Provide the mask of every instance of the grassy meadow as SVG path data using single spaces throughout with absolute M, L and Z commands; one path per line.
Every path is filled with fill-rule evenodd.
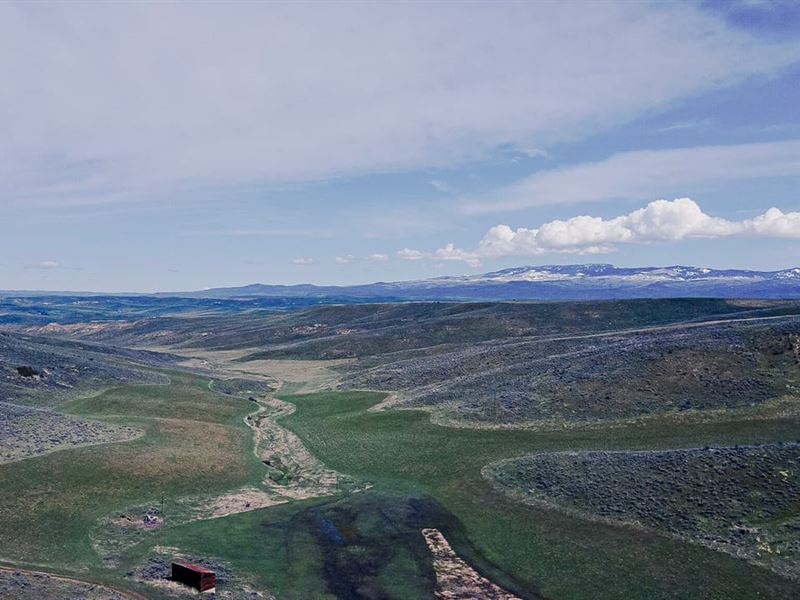
M 459 546 L 460 536 L 453 538 L 454 547 L 473 565 L 493 565 L 490 574 L 514 591 L 538 590 L 548 598 L 792 598 L 797 586 L 767 571 L 715 551 L 691 545 L 644 530 L 600 524 L 567 517 L 561 513 L 515 503 L 493 490 L 479 472 L 488 463 L 527 452 L 586 448 L 666 448 L 791 440 L 796 439 L 800 424 L 796 419 L 750 420 L 665 427 L 658 422 L 622 429 L 542 433 L 507 430 L 470 430 L 433 426 L 426 413 L 412 411 L 366 412 L 381 396 L 368 393 L 324 393 L 287 398 L 299 408 L 282 423 L 299 434 L 311 450 L 331 467 L 373 482 L 376 488 L 409 487 L 437 499 L 462 525 L 470 544 Z M 498 574 L 514 574 L 515 581 Z
M 218 393 L 203 377 L 170 372 L 170 385 L 124 385 L 65 405 L 66 412 L 139 427 L 145 435 L 131 442 L 72 449 L 0 466 L 0 560 L 119 585 L 154 598 L 164 597 L 158 589 L 139 584 L 126 574 L 144 565 L 160 546 L 221 561 L 250 586 L 287 598 L 381 597 L 404 598 L 431 597 L 435 580 L 419 528 L 439 527 L 459 554 L 485 576 L 524 598 L 793 598 L 797 585 L 764 569 L 708 549 L 669 538 L 649 530 L 598 523 L 518 503 L 494 489 L 480 473 L 487 464 L 529 452 L 566 449 L 665 448 L 794 440 L 800 427 L 797 417 L 778 417 L 699 423 L 650 420 L 625 427 L 551 432 L 447 428 L 431 424 L 429 414 L 421 411 L 369 412 L 385 396 L 372 392 L 327 392 L 281 396 L 297 406 L 296 412 L 282 419 L 327 466 L 372 484 L 368 491 L 288 503 L 221 518 L 182 524 L 168 520 L 178 498 L 215 495 L 246 485 L 258 485 L 266 471 L 252 453 L 252 436 L 241 419 L 255 407 L 243 397 Z M 92 537 L 111 514 L 144 505 L 157 506 L 164 493 L 168 525 L 126 544 L 110 565 L 92 547 Z
M 131 425 L 144 430 L 144 436 L 130 442 L 71 449 L 0 466 L 0 560 L 63 572 L 82 572 L 104 579 L 119 579 L 118 574 L 103 569 L 102 558 L 92 549 L 91 534 L 100 520 L 132 506 L 146 504 L 158 506 L 163 493 L 167 509 L 175 499 L 189 495 L 214 495 L 239 486 L 260 481 L 263 471 L 251 451 L 253 438 L 241 419 L 254 408 L 244 399 L 212 392 L 205 378 L 170 372 L 171 385 L 139 385 L 116 387 L 94 396 L 76 400 L 62 407 L 68 412 Z
M 165 530 L 128 552 L 131 564 L 141 560 L 156 543 L 223 559 L 236 570 L 251 574 L 253 583 L 286 598 L 332 598 L 336 585 L 350 584 L 352 589 L 375 589 L 396 598 L 418 598 L 423 589 L 431 590 L 431 575 L 415 554 L 419 551 L 409 531 L 428 525 L 442 530 L 462 557 L 495 582 L 525 598 L 793 598 L 796 585 L 768 571 L 725 554 L 657 534 L 651 530 L 593 522 L 515 502 L 493 488 L 481 475 L 481 468 L 494 461 L 528 452 L 584 448 L 663 448 L 777 441 L 796 438 L 799 423 L 796 419 L 747 420 L 666 427 L 656 422 L 606 431 L 529 432 L 508 430 L 471 430 L 433 426 L 427 413 L 417 411 L 367 412 L 383 395 L 369 392 L 326 392 L 283 397 L 296 404 L 298 411 L 282 420 L 283 425 L 299 434 L 310 450 L 329 466 L 373 484 L 371 490 L 348 496 L 303 501 Z M 430 507 L 403 523 L 377 529 L 371 521 L 375 514 L 400 513 L 398 506 L 422 504 Z M 324 522 L 328 519 L 349 542 L 343 549 L 325 544 Z M 361 561 L 363 575 L 355 579 L 336 560 L 343 551 L 352 553 L 346 559 Z

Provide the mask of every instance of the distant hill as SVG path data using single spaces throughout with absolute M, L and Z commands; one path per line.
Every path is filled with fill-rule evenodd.
M 683 297 L 768 298 L 800 298 L 800 268 L 768 272 L 741 270 L 718 270 L 685 266 L 620 268 L 607 264 L 523 266 L 478 275 L 452 276 L 413 281 L 385 282 L 351 286 L 281 285 L 254 284 L 240 287 L 210 289 L 187 293 L 164 293 L 159 295 L 201 298 L 312 297 L 316 298 L 334 296 L 338 298 L 428 300 L 442 299 L 483 300 L 548 300 Z
M 248 300 L 258 304 L 273 299 L 284 299 L 310 304 L 350 303 L 415 300 L 559 300 L 703 297 L 769 299 L 800 299 L 800 267 L 776 271 L 722 270 L 684 266 L 622 268 L 607 264 L 522 266 L 481 274 L 395 282 L 380 282 L 348 286 L 289 285 L 251 284 L 246 286 L 214 288 L 189 292 L 162 292 L 151 294 L 104 294 L 85 292 L 0 291 L 0 297 L 17 298 L 45 296 L 83 298 L 94 296 L 140 298 L 180 298 L 200 300 Z

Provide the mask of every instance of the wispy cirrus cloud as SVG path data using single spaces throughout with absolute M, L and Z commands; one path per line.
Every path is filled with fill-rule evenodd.
M 293 258 L 291 262 L 296 265 L 310 265 L 314 263 L 314 259 L 311 257 L 296 257 L 298 258 Z
M 800 43 L 793 37 L 765 40 L 731 26 L 723 18 L 686 3 L 582 3 L 579 10 L 569 3 L 370 3 L 364 4 L 242 3 L 233 10 L 223 4 L 156 3 L 90 3 L 0 4 L 0 70 L 3 74 L 0 122 L 0 196 L 3 202 L 85 203 L 134 200 L 177 189 L 240 183 L 302 181 L 327 177 L 455 165 L 484 158 L 502 147 L 547 149 L 551 145 L 605 130 L 682 99 L 729 86 L 754 76 L 770 76 L 800 58 Z
M 619 198 L 630 199 L 652 198 L 665 189 L 685 188 L 715 181 L 754 179 L 765 177 L 800 176 L 800 139 L 777 142 L 710 146 L 620 153 L 599 161 L 539 172 L 480 199 L 466 202 L 462 210 L 470 214 L 509 211 L 550 204 L 568 204 L 600 201 Z
M 694 119 L 675 122 L 658 128 L 654 131 L 657 133 L 688 130 L 699 130 L 708 128 L 712 124 L 712 120 L 708 118 L 704 119 Z
M 183 231 L 179 234 L 188 236 L 235 237 L 263 237 L 267 238 L 274 237 L 310 237 L 315 238 L 326 237 L 330 237 L 335 233 L 329 229 L 319 229 L 303 227 L 287 228 L 239 228 L 217 229 Z
M 432 252 L 427 252 L 406 248 L 398 252 L 398 257 L 410 260 L 430 259 L 463 261 L 472 266 L 479 266 L 482 259 L 507 257 L 531 257 L 552 254 L 601 254 L 615 251 L 619 245 L 658 242 L 675 242 L 689 239 L 734 237 L 800 239 L 800 212 L 784 212 L 774 207 L 750 219 L 730 220 L 709 215 L 692 199 L 681 198 L 672 201 L 662 200 L 654 201 L 642 208 L 612 219 L 582 215 L 565 220 L 554 220 L 533 228 L 522 227 L 515 229 L 503 224 L 490 228 L 474 249 L 464 249 L 448 244 Z

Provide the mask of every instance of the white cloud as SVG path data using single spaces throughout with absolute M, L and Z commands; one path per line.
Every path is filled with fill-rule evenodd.
M 132 199 L 175 188 L 263 180 L 273 182 L 452 165 L 486 157 L 498 147 L 546 149 L 555 143 L 589 135 L 690 97 L 740 82 L 754 75 L 771 75 L 800 58 L 800 44 L 793 38 L 766 41 L 729 26 L 724 20 L 687 3 L 457 3 L 242 3 L 233 10 L 221 3 L 0 3 L 0 106 L 0 180 L 2 201 L 91 202 Z
M 689 239 L 730 237 L 773 238 L 800 239 L 800 212 L 785 213 L 774 207 L 751 219 L 735 221 L 707 215 L 693 199 L 681 198 L 672 201 L 658 200 L 651 202 L 645 207 L 612 219 L 582 215 L 565 220 L 556 220 L 545 223 L 536 228 L 512 228 L 507 225 L 497 225 L 489 229 L 474 250 L 464 250 L 449 244 L 433 252 L 405 249 L 401 253 L 414 259 L 462 260 L 473 266 L 482 259 L 505 257 L 527 257 L 558 253 L 581 254 L 596 254 L 613 252 L 619 244 L 662 242 L 672 242 Z
M 651 197 L 664 190 L 676 193 L 686 193 L 688 187 L 714 181 L 800 175 L 800 140 L 777 142 L 713 146 L 619 153 L 601 161 L 539 172 L 481 199 L 465 204 L 464 211 L 470 213 L 489 213 L 549 204 L 564 204 L 597 201 L 620 198 L 639 199 Z
M 339 256 L 335 257 L 335 262 L 339 264 L 347 264 L 351 263 L 354 259 L 355 257 L 352 255 L 348 254 L 348 255 Z
M 388 254 L 377 253 L 373 253 L 368 256 L 369 259 L 373 261 L 387 261 L 390 259 L 389 258 Z
M 677 122 L 657 128 L 654 132 L 661 133 L 685 130 L 698 130 L 707 128 L 712 123 L 712 119 L 691 119 Z
M 299 258 L 295 258 L 290 261 L 294 264 L 299 265 L 309 265 L 313 263 L 314 259 L 310 257 L 297 257 Z
M 480 266 L 480 259 L 475 253 L 456 248 L 451 242 L 444 247 L 439 249 L 432 253 L 428 253 L 413 249 L 405 248 L 397 252 L 397 256 L 401 259 L 415 261 L 428 258 L 446 261 L 451 260 L 456 260 L 463 261 L 472 266 Z
M 761 215 L 747 221 L 747 232 L 752 235 L 761 237 L 796 238 L 800 238 L 800 212 L 784 213 L 780 210 L 773 207 Z
M 60 268 L 61 264 L 57 261 L 51 260 L 46 260 L 36 263 L 26 265 L 27 268 L 48 270 Z
M 477 267 L 481 266 L 480 258 L 473 253 L 456 248 L 453 243 L 448 243 L 445 247 L 438 249 L 428 257 L 440 260 L 454 260 L 463 261 L 472 267 Z
M 426 255 L 420 251 L 407 248 L 405 248 L 398 251 L 397 254 L 398 257 L 405 260 L 412 260 L 410 261 L 420 260 L 426 257 Z

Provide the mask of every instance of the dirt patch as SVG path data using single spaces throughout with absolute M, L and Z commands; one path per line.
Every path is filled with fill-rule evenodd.
M 495 600 L 521 600 L 480 575 L 453 551 L 443 534 L 438 529 L 426 528 L 421 530 L 432 556 L 437 585 L 435 594 L 437 598 L 452 600 L 470 599 L 481 598 Z
M 210 518 L 218 518 L 251 510 L 255 510 L 284 503 L 288 501 L 271 490 L 267 491 L 255 488 L 245 488 L 243 489 L 234 491 L 216 498 L 209 503 L 208 508 L 210 512 Z

